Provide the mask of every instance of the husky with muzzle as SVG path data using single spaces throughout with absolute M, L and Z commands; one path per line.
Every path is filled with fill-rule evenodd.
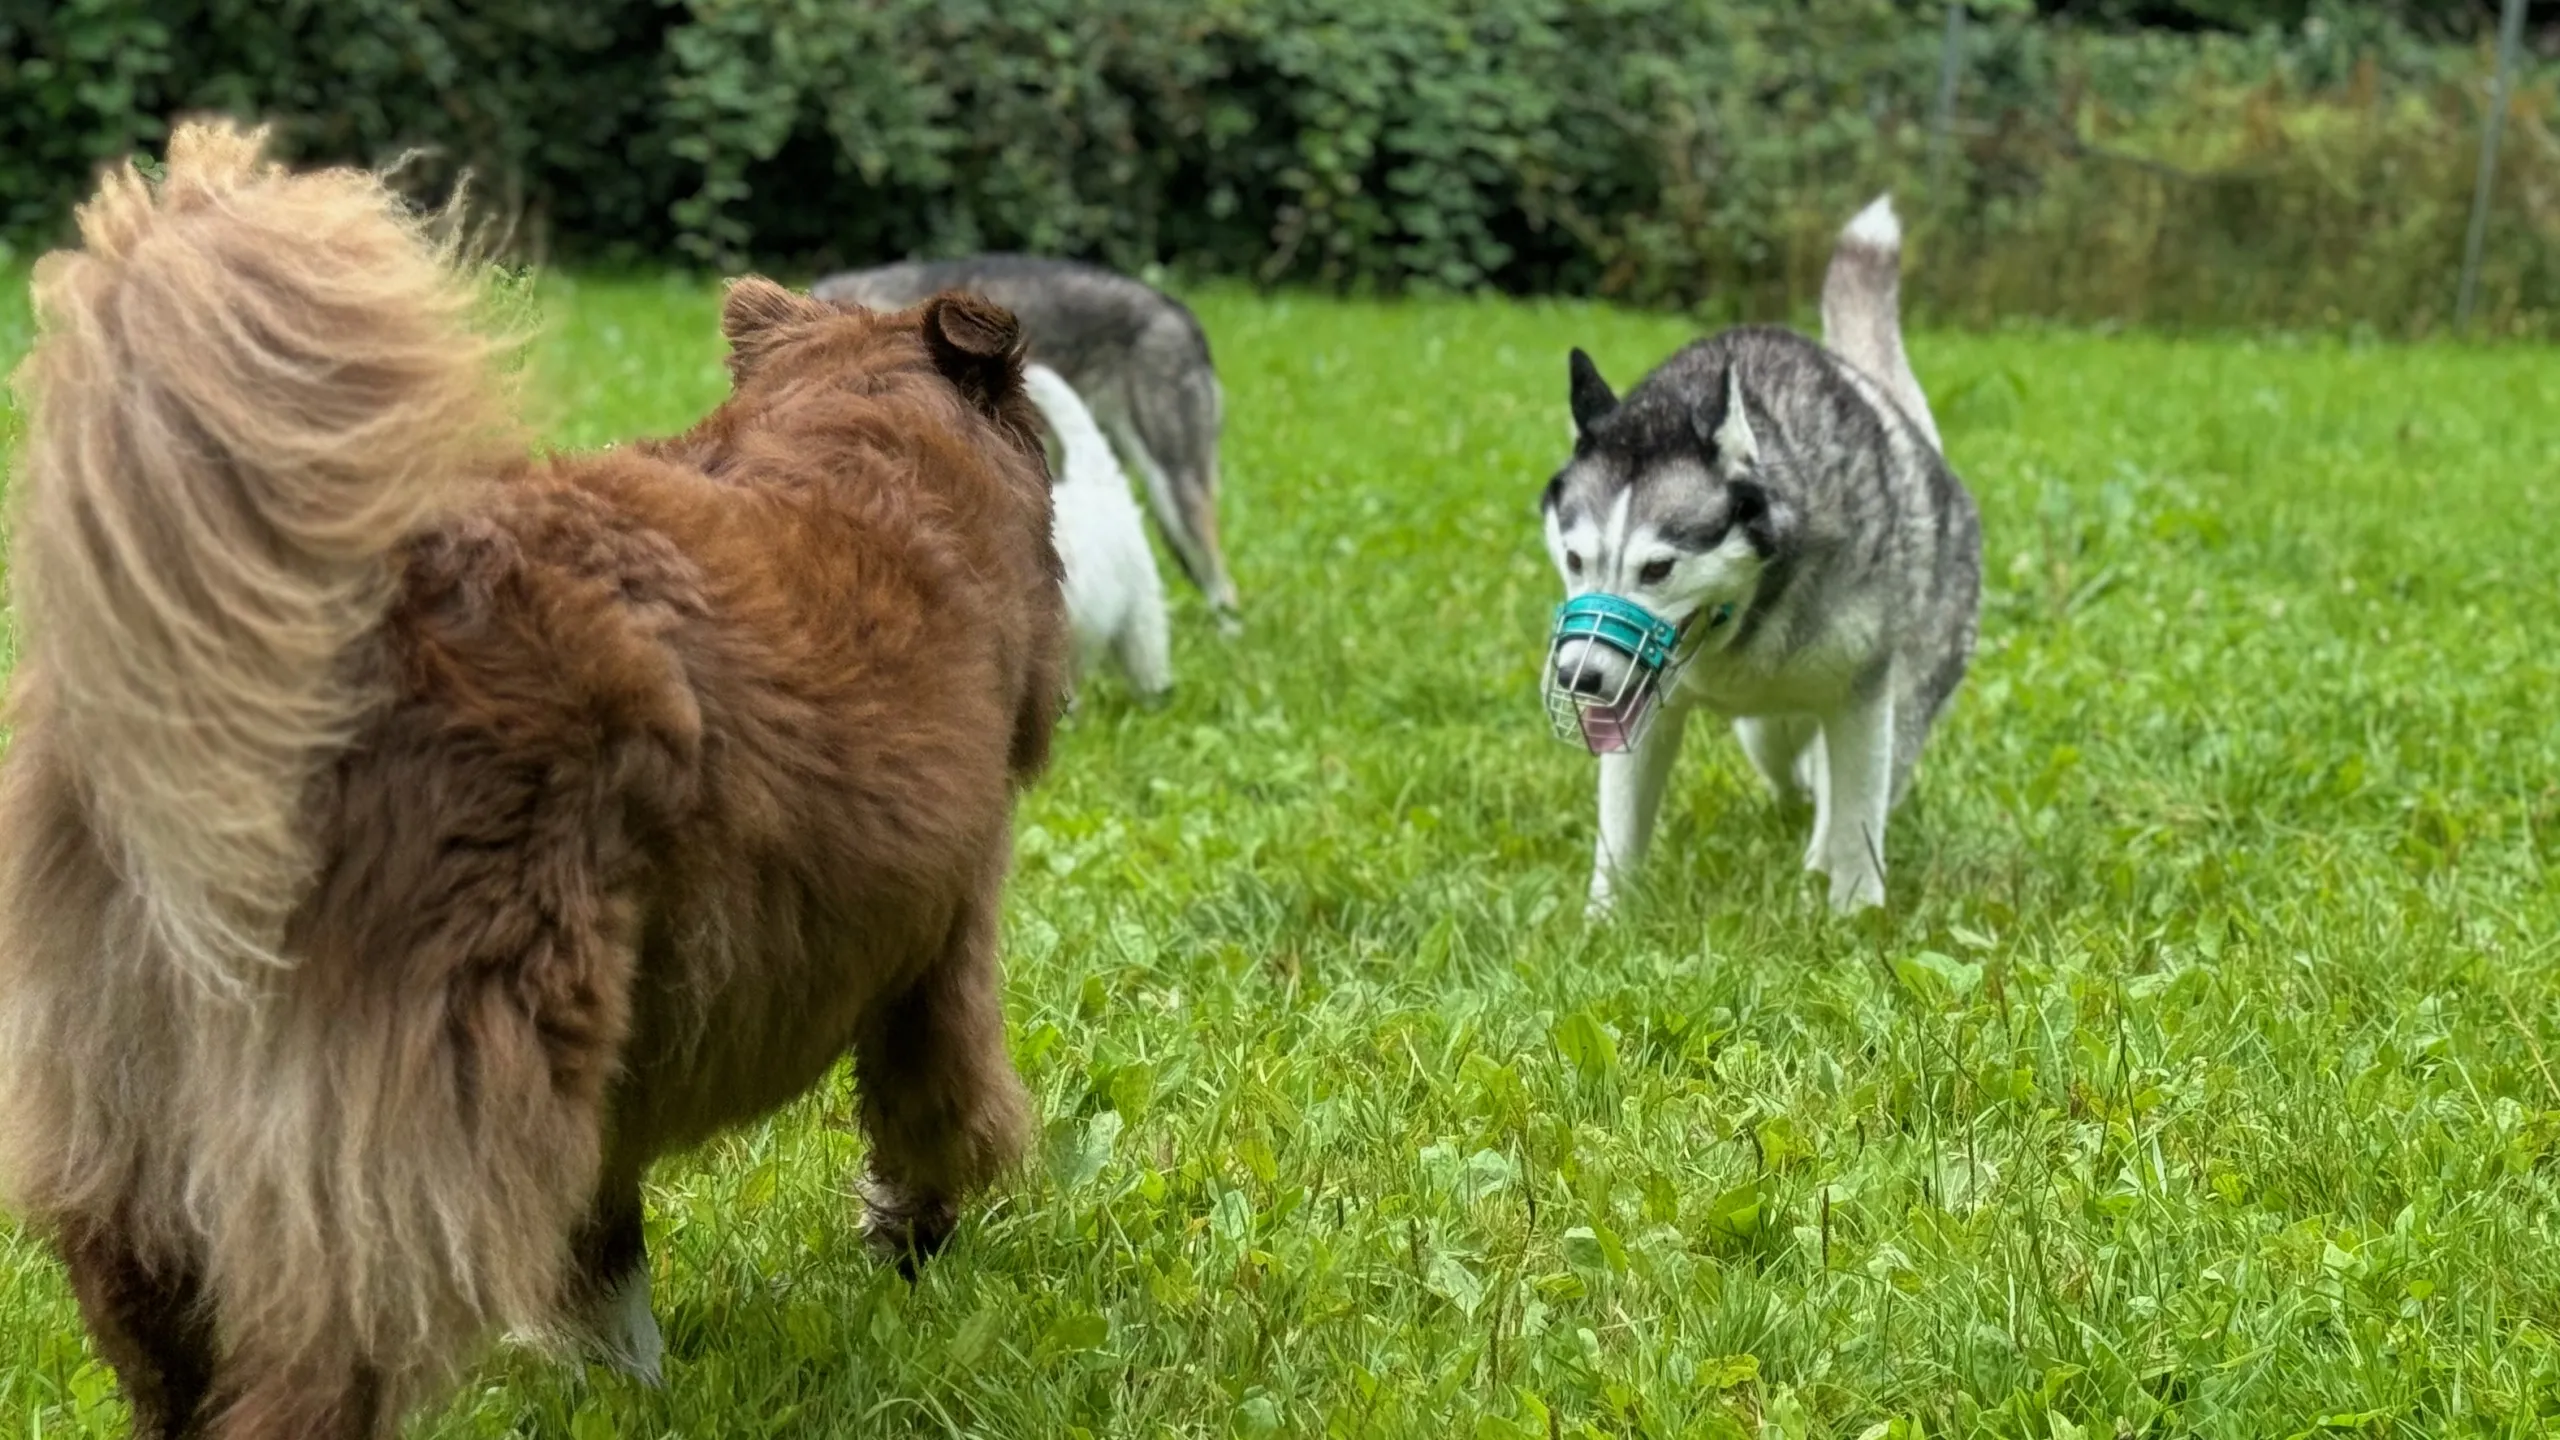
M 1235 629 L 1239 602 L 1220 547 L 1217 508 L 1222 395 L 1205 334 L 1191 310 L 1171 296 L 1128 276 L 1094 265 L 1043 257 L 996 253 L 947 260 L 902 262 L 829 276 L 811 288 L 815 298 L 834 303 L 897 311 L 954 288 L 981 294 L 1012 311 L 1023 327 L 1031 358 L 1057 371 L 1091 409 L 1142 483 L 1160 529 L 1188 577 L 1208 599 L 1222 629 Z
M 1943 458 L 1935 422 L 1902 349 L 1897 312 L 1900 229 L 1887 198 L 1879 198 L 1843 230 L 1828 269 L 1822 303 L 1826 347 L 1776 327 L 1743 326 L 1681 349 L 1620 400 L 1579 348 L 1569 360 L 1574 452 L 1543 495 L 1546 541 L 1566 586 L 1546 669 L 1547 705 L 1559 735 L 1600 755 L 1600 816 L 1590 907 L 1598 914 L 1644 853 L 1688 718 L 1702 708 L 1731 718 L 1745 749 L 1783 804 L 1811 800 L 1815 818 L 1805 866 L 1828 877 L 1831 907 L 1842 914 L 1883 903 L 1886 817 L 1905 791 L 1931 727 L 1964 674 L 1976 637 L 1981 547 L 1976 506 Z

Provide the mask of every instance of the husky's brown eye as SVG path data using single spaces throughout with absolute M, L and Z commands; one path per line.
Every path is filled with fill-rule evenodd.
M 1648 585 L 1657 584 L 1668 578 L 1673 568 L 1674 561 L 1664 558 L 1651 561 L 1642 567 L 1639 573 L 1639 582 Z
M 1578 577 L 1583 571 L 1583 559 L 1578 553 L 1568 551 L 1566 558 L 1567 572 Z

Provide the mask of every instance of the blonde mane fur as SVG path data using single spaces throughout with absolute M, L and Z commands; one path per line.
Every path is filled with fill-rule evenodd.
M 389 551 L 441 512 L 514 441 L 490 379 L 493 343 L 469 328 L 474 295 L 445 245 L 372 174 L 344 169 L 292 174 L 263 157 L 265 132 L 216 123 L 179 128 L 157 184 L 126 164 L 77 212 L 82 248 L 48 255 L 34 273 L 37 343 L 16 377 L 29 424 L 16 493 L 14 598 L 24 618 L 21 664 L 44 684 L 62 726 L 85 741 L 73 758 L 94 816 L 143 903 L 146 930 L 189 979 L 242 994 L 260 968 L 287 965 L 280 936 L 314 866 L 297 814 L 310 781 L 377 699 L 377 681 L 349 668 L 350 645 L 379 622 L 390 593 Z

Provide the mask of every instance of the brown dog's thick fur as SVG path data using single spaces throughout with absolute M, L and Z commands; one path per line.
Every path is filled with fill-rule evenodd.
M 53 1240 L 144 1435 L 237 1439 L 384 1434 L 499 1328 L 544 1328 L 607 1303 L 640 1263 L 639 1180 L 653 1157 L 788 1101 L 851 1050 L 872 1148 L 868 1224 L 898 1253 L 928 1251 L 1026 1138 L 1029 1108 L 1004 1050 L 994 948 L 1013 791 L 1044 762 L 1063 670 L 1062 622 L 1046 480 L 1010 315 L 956 296 L 897 315 L 841 312 L 752 279 L 725 306 L 734 395 L 691 433 L 622 452 L 526 461 L 456 264 L 369 174 L 280 170 L 253 134 L 214 124 L 179 130 L 161 183 L 119 172 L 80 213 L 82 246 L 39 265 L 11 575 L 24 631 L 0 796 L 0 1195 Z

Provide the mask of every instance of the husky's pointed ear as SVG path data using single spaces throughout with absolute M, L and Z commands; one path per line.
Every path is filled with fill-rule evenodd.
M 1728 367 L 1724 414 L 1711 431 L 1706 427 L 1704 414 L 1694 416 L 1697 427 L 1708 444 L 1718 473 L 1729 479 L 1745 476 L 1756 469 L 1760 460 L 1760 447 L 1750 419 L 1741 381 L 1739 364 Z
M 759 276 L 747 275 L 731 283 L 723 300 L 721 330 L 730 347 L 730 367 L 734 376 L 743 377 L 745 370 L 788 330 L 799 323 L 832 317 L 837 311 Z
M 1569 361 L 1569 402 L 1577 438 L 1587 434 L 1592 427 L 1616 408 L 1618 399 L 1586 352 L 1577 347 L 1571 350 Z

